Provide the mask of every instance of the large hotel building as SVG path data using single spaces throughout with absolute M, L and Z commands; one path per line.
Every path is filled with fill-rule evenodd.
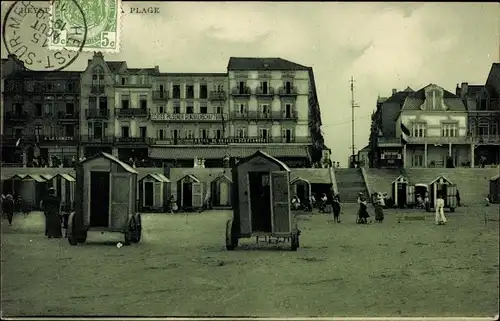
M 250 155 L 259 149 L 282 160 L 291 167 L 309 167 L 321 161 L 322 153 L 326 149 L 321 131 L 321 118 L 312 69 L 280 58 L 230 58 L 226 73 L 164 73 L 156 66 L 152 68 L 130 68 L 125 61 L 106 61 L 101 53 L 95 53 L 83 72 L 39 72 L 27 71 L 14 55 L 2 60 L 3 110 L 2 135 L 3 139 L 2 158 L 3 166 L 38 166 L 42 163 L 52 165 L 71 166 L 72 161 L 103 151 L 111 153 L 126 161 L 132 159 L 145 166 L 192 167 L 196 159 L 203 159 L 206 167 L 221 167 L 224 158 L 233 161 Z

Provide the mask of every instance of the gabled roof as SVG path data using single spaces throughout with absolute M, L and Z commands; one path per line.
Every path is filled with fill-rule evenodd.
M 307 71 L 308 67 L 301 65 L 291 61 L 280 58 L 271 58 L 231 57 L 229 61 L 227 69 L 230 70 L 291 70 L 303 70 Z
M 404 101 L 403 107 L 401 109 L 405 111 L 414 110 L 421 110 L 420 108 L 425 101 L 425 89 L 430 86 L 436 86 L 431 84 L 419 90 L 408 95 Z M 461 99 L 456 95 L 442 88 L 444 104 L 448 107 L 447 111 L 467 111 L 466 107 Z
M 124 61 L 106 61 L 106 63 L 111 72 L 114 73 L 118 72 L 123 65 L 123 64 L 127 63 Z
M 429 186 L 437 182 L 442 180 L 442 181 L 446 184 L 454 185 L 450 180 L 445 177 L 446 176 L 440 175 L 442 176 L 439 176 L 433 180 L 428 184 Z
M 113 156 L 110 154 L 103 152 L 99 153 L 94 155 L 94 156 L 87 158 L 79 163 L 79 165 L 81 165 L 91 160 L 92 160 L 103 157 L 119 165 L 128 172 L 134 174 L 138 174 L 138 172 L 130 166 L 127 164 L 121 161 L 117 158 Z
M 395 182 L 402 182 L 407 183 L 409 182 L 408 178 L 402 175 L 398 176 L 395 180 L 392 181 L 393 185 Z
M 214 182 L 215 182 L 221 179 L 224 179 L 232 183 L 232 179 L 225 174 L 223 174 L 216 177 L 216 178 L 211 181 Z
M 171 181 L 164 175 L 159 173 L 148 173 L 139 180 L 142 180 L 146 178 L 150 177 L 157 181 L 157 182 L 168 183 Z
M 195 175 L 191 174 L 186 174 L 188 175 L 185 175 L 178 180 L 179 181 L 186 179 L 184 178 L 189 178 L 194 181 L 198 183 L 200 183 L 200 181 Z
M 290 181 L 290 184 L 293 184 L 299 181 L 302 181 L 307 183 L 310 184 L 310 182 L 308 180 L 301 177 L 296 177 Z
M 254 154 L 240 160 L 238 164 L 236 165 L 238 166 L 247 162 L 256 157 L 261 156 L 262 156 L 277 164 L 285 170 L 289 172 L 290 172 L 290 168 L 284 163 L 276 158 L 275 158 L 264 152 L 260 150 L 257 150 Z

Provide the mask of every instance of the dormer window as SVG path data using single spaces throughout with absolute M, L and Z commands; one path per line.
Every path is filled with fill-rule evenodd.
M 99 66 L 98 66 L 94 68 L 92 75 L 92 84 L 94 85 L 98 85 L 98 86 L 102 84 L 104 79 L 104 70 Z
M 429 90 L 426 94 L 426 106 L 428 110 L 433 110 L 444 109 L 445 107 L 442 103 L 442 92 L 437 89 L 431 89 L 433 90 Z

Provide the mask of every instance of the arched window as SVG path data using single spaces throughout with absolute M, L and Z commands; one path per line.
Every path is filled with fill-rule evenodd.
M 92 84 L 95 85 L 99 85 L 103 84 L 104 80 L 104 71 L 102 67 L 101 66 L 97 66 L 93 69 L 92 74 Z
M 484 118 L 483 118 L 479 120 L 478 127 L 478 135 L 483 136 L 488 136 L 489 134 L 489 120 Z

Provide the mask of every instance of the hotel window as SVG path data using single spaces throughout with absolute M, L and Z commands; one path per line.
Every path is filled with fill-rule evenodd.
M 122 77 L 121 80 L 121 85 L 126 85 L 127 81 L 128 80 L 124 77 Z
M 177 140 L 179 138 L 180 134 L 180 130 L 176 129 L 172 130 L 171 131 L 171 138 L 175 140 Z
M 415 167 L 424 167 L 424 155 L 414 154 L 412 158 L 412 166 Z
M 260 105 L 261 109 L 261 113 L 265 114 L 269 114 L 270 112 L 270 108 L 269 104 L 262 104 Z
M 442 127 L 442 136 L 445 137 L 456 137 L 458 133 L 458 128 L 457 124 L 443 124 Z
M 238 89 L 240 94 L 244 94 L 245 93 L 246 85 L 244 81 L 239 81 L 238 85 Z
M 147 136 L 147 127 L 143 126 L 141 126 L 140 128 L 139 126 L 139 131 L 141 139 L 142 138 L 146 138 Z
M 35 116 L 40 117 L 42 116 L 42 104 L 40 103 L 36 103 L 35 106 Z
M 415 137 L 426 137 L 426 124 L 424 123 L 414 123 L 412 127 L 412 136 Z
M 162 114 L 166 112 L 166 110 L 165 106 L 157 106 L 156 109 L 157 113 Z
M 260 86 L 261 92 L 264 94 L 268 94 L 269 92 L 268 82 L 266 81 L 262 82 L 261 81 Z
M 45 116 L 46 116 L 50 117 L 54 115 L 54 111 L 55 107 L 53 103 L 46 103 L 45 106 Z
M 15 131 L 15 137 L 18 138 L 22 138 L 23 134 L 23 129 L 21 128 L 16 128 Z
M 285 111 L 284 109 L 285 114 L 285 118 L 292 118 L 292 105 L 290 104 L 286 104 L 285 107 Z
M 43 131 L 42 126 L 40 125 L 36 125 L 34 129 L 35 136 L 39 136 L 42 135 Z M 72 127 L 74 127 L 73 125 Z
M 493 121 L 490 124 L 490 135 L 498 135 L 498 123 Z
M 122 126 L 121 129 L 121 136 L 122 138 L 126 138 L 130 137 L 130 128 L 127 126 Z
M 208 110 L 207 106 L 202 105 L 201 107 L 200 105 L 200 113 L 203 114 L 207 114 Z
M 216 106 L 215 110 L 216 108 L 216 111 L 217 114 L 222 114 L 223 112 L 223 110 L 221 106 Z
M 181 109 L 180 104 L 175 104 L 177 105 L 174 105 L 173 109 L 173 113 L 175 114 L 179 114 L 181 113 Z
M 479 110 L 487 110 L 488 108 L 487 109 L 488 105 L 487 107 L 488 100 L 485 98 L 480 98 L 479 101 L 479 105 L 478 103 Z
M 206 84 L 202 84 L 204 85 L 200 85 L 200 99 L 206 99 L 208 97 L 208 93 L 207 86 Z
M 191 99 L 195 98 L 194 97 L 194 86 L 192 85 L 186 85 L 186 98 Z
M 293 131 L 290 129 L 284 129 L 282 134 L 283 138 L 283 142 L 286 143 L 291 143 L 293 140 Z
M 260 135 L 259 138 L 262 139 L 266 140 L 269 139 L 269 129 L 263 128 L 262 127 L 259 131 Z
M 247 136 L 247 132 L 246 128 L 237 128 L 236 131 L 236 136 L 239 138 L 246 138 Z
M 163 129 L 157 129 L 156 132 L 156 136 L 158 140 L 164 140 L 166 135 L 165 134 L 165 130 Z
M 180 85 L 173 85 L 173 87 L 172 98 L 176 99 L 180 99 Z
M 93 110 L 96 109 L 97 109 L 97 98 L 95 97 L 89 97 L 88 101 L 89 103 L 89 109 Z
M 186 129 L 185 132 L 185 138 L 188 139 L 192 139 L 194 138 L 194 134 L 193 130 L 189 129 Z
M 44 127 L 44 135 L 49 137 L 53 137 L 55 132 L 55 129 L 53 124 L 46 124 Z
M 103 110 L 107 110 L 108 107 L 107 102 L 107 97 L 100 97 L 99 100 L 99 109 Z
M 71 125 L 65 125 L 64 127 L 65 137 L 74 137 L 75 135 L 75 126 Z
M 292 85 L 290 81 L 286 81 L 288 82 L 285 82 L 285 93 L 290 94 L 292 89 Z
M 489 122 L 485 120 L 481 120 L 478 125 L 478 135 L 483 136 L 488 136 L 489 134 Z
M 186 106 L 186 113 L 189 114 L 193 114 L 194 112 L 194 106 L 190 105 Z
M 147 110 L 148 106 L 147 95 L 140 95 L 139 101 L 140 105 L 140 108 L 143 110 Z
M 223 138 L 223 134 L 222 130 L 218 129 L 216 131 L 216 139 L 221 139 Z
M 206 129 L 200 129 L 199 132 L 199 138 L 202 139 L 208 139 L 209 137 L 208 130 Z
M 239 104 L 238 107 L 238 111 L 241 115 L 242 114 L 246 113 L 246 105 L 244 104 Z
M 74 103 L 66 103 L 66 110 L 65 108 L 66 115 L 73 115 L 74 113 L 75 108 L 74 107 Z
M 67 91 L 69 92 L 73 92 L 75 88 L 75 87 L 74 83 L 67 83 L 66 86 Z
M 143 85 L 147 84 L 147 80 L 146 75 L 140 75 L 140 84 Z

